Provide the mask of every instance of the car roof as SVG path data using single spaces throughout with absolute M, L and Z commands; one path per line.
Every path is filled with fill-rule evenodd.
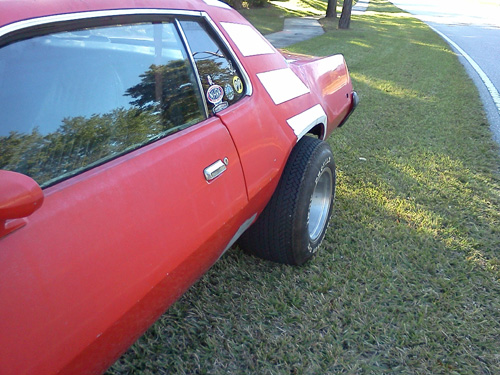
M 40 0 L 2 0 L 0 3 L 0 27 L 16 22 L 36 18 L 48 16 L 92 11 L 96 11 L 126 9 L 168 9 L 200 11 L 208 11 L 211 9 L 220 10 L 225 9 L 217 4 L 224 5 L 214 0 L 111 0 Z

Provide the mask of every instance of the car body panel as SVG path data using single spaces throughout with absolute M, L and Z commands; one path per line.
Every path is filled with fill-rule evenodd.
M 352 86 L 343 55 L 336 55 L 325 58 L 314 58 L 310 56 L 292 54 L 287 52 L 283 54 L 274 48 L 263 38 L 263 43 L 267 43 L 272 53 L 264 48 L 262 54 L 246 56 L 240 52 L 238 45 L 234 43 L 224 25 L 221 29 L 236 53 L 244 68 L 249 72 L 250 80 L 256 92 L 251 99 L 255 110 L 252 117 L 253 125 L 250 129 L 242 125 L 247 121 L 236 111 L 224 111 L 218 114 L 228 128 L 239 151 L 246 179 L 249 198 L 250 200 L 271 181 L 275 186 L 286 161 L 297 138 L 287 120 L 308 110 L 319 104 L 324 110 L 329 121 L 321 135 L 322 139 L 326 139 L 352 108 Z M 278 104 L 274 103 L 272 98 L 258 78 L 259 74 L 289 69 L 313 92 L 299 95 Z M 241 16 L 226 13 L 216 15 L 218 23 L 247 23 Z M 268 132 L 269 122 L 275 124 L 274 132 Z M 278 81 L 276 85 L 286 86 L 282 81 Z M 307 129 L 311 124 L 306 123 L 302 126 Z M 254 27 L 248 24 L 249 30 Z
M 26 363 L 21 358 L 36 358 L 39 362 L 29 372 L 41 374 L 59 371 L 54 365 L 68 361 L 98 337 L 130 310 L 135 308 L 149 292 L 188 262 L 189 273 L 198 277 L 215 261 L 243 221 L 242 209 L 248 204 L 242 171 L 236 150 L 227 131 L 216 117 L 178 134 L 164 139 L 45 190 L 45 200 L 42 208 L 30 216 L 26 226 L 0 240 L 0 294 L 2 301 L 0 320 L 9 324 L 1 324 L 0 337 L 8 343 L 1 351 L 3 372 L 20 374 Z M 210 183 L 205 180 L 203 170 L 214 161 L 226 158 L 230 161 L 226 171 Z M 195 280 L 186 274 L 177 284 L 174 295 L 178 296 Z M 200 251 L 208 254 L 190 263 L 189 258 Z
M 204 3 L 199 1 L 187 0 L 107 0 L 104 2 L 97 0 L 76 1 L 56 0 L 45 0 L 42 2 L 34 0 L 3 0 L 1 5 L 0 20 L 0 25 L 6 25 L 24 20 L 30 20 L 42 17 L 93 11 L 103 11 L 113 9 L 157 9 L 188 10 L 205 11 L 208 7 L 214 12 L 221 12 L 228 11 L 223 8 L 219 8 L 211 7 Z M 69 18 L 74 19 L 71 15 Z
M 316 98 L 321 98 L 321 103 L 327 115 L 331 120 L 328 125 L 327 136 L 339 125 L 341 121 L 351 109 L 353 104 L 351 99 L 352 89 L 352 85 L 345 60 L 343 56 L 339 54 L 323 58 L 315 58 L 289 54 L 284 55 L 290 62 L 291 68 L 301 76 L 314 93 Z
M 204 17 L 214 29 L 220 41 L 228 46 L 246 81 L 246 96 L 202 122 L 44 189 L 43 204 L 30 216 L 5 222 L 10 232 L 0 238 L 0 352 L 1 374 L 52 374 L 101 373 L 204 273 L 260 214 L 274 192 L 291 151 L 300 137 L 313 130 L 324 139 L 338 126 L 353 108 L 352 86 L 344 59 L 341 55 L 321 59 L 280 53 L 273 47 L 241 16 L 216 0 L 91 0 L 74 2 L 65 0 L 25 1 L 3 0 L 0 4 L 0 45 L 28 37 L 43 31 L 46 24 L 61 25 L 77 20 L 76 26 L 83 27 L 96 18 L 109 20 L 113 14 L 124 16 L 178 14 Z M 212 181 L 205 180 L 204 169 L 218 161 L 227 162 L 226 170 Z M 246 38 L 253 38 L 252 48 L 236 36 L 242 28 L 248 32 Z M 290 77 L 292 83 L 280 81 L 281 77 Z M 0 201 L 5 198 L 0 188 Z

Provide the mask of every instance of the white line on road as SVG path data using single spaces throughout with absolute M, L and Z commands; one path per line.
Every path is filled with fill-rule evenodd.
M 478 74 L 490 93 L 491 96 L 496 106 L 500 115 L 500 94 L 484 71 L 480 67 L 469 55 L 454 42 L 445 35 L 433 27 L 429 25 L 432 29 L 444 39 L 460 53 L 470 64 L 473 68 Z

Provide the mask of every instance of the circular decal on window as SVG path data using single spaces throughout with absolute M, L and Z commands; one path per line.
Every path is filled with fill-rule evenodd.
M 230 84 L 226 84 L 224 88 L 225 93 L 228 100 L 233 100 L 234 98 L 234 92 L 233 88 Z
M 241 80 L 238 76 L 234 76 L 233 79 L 233 86 L 235 90 L 238 94 L 241 94 L 243 91 L 243 84 Z
M 223 95 L 224 95 L 224 91 L 221 86 L 217 85 L 213 85 L 208 88 L 207 93 L 207 100 L 211 103 L 215 105 L 222 101 Z

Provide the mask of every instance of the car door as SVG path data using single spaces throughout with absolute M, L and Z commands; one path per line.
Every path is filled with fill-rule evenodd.
M 44 203 L 29 217 L 1 217 L 4 228 L 0 243 L 0 361 L 5 373 L 76 373 L 84 368 L 102 371 L 128 346 L 217 259 L 245 220 L 241 213 L 247 203 L 245 184 L 238 154 L 227 130 L 218 118 L 208 111 L 204 91 L 178 22 L 172 16 L 152 23 L 142 17 L 138 23 L 130 16 L 125 19 L 92 20 L 92 27 L 75 27 L 70 24 L 47 25 L 41 35 L 0 47 L 0 111 L 3 115 L 0 137 L 0 169 L 28 175 L 43 188 Z M 0 184 L 0 207 L 9 207 L 15 198 L 23 195 L 22 187 L 12 196 L 11 174 L 4 174 Z

